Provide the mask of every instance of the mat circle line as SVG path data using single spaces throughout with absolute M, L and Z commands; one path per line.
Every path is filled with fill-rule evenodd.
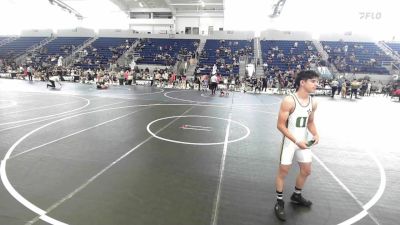
M 184 116 L 175 116 L 165 117 L 154 120 L 148 124 L 146 128 L 149 133 L 155 138 L 169 142 L 188 145 L 197 145 L 201 146 L 208 145 L 206 146 L 213 145 L 222 145 L 225 143 L 223 142 L 200 143 L 192 142 L 187 142 L 164 138 L 157 135 L 153 132 L 151 131 L 150 127 L 152 124 L 162 120 L 177 118 L 194 118 L 192 117 L 206 118 L 217 119 L 221 120 L 230 121 L 228 119 L 217 117 L 208 116 L 196 115 L 186 115 Z M 231 143 L 236 142 L 242 140 L 246 138 L 250 135 L 250 130 L 248 127 L 241 123 L 234 120 L 230 120 L 233 123 L 237 124 L 242 127 L 246 130 L 246 134 L 242 137 L 232 140 L 228 140 L 228 143 Z

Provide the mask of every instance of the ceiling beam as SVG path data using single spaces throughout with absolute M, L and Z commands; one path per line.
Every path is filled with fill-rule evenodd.
M 62 9 L 72 14 L 73 14 L 78 18 L 76 19 L 82 20 L 84 18 L 81 13 L 76 10 L 61 0 L 49 0 L 49 3 L 53 5 L 55 4 Z
M 173 7 L 172 6 L 171 1 L 169 0 L 164 0 L 168 6 L 171 10 L 171 11 L 174 15 L 176 13 L 176 9 Z
M 128 14 L 129 14 L 129 5 L 123 0 L 109 0 L 116 5 L 123 11 Z

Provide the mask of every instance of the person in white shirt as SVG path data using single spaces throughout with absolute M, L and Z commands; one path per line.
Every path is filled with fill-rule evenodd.
M 63 65 L 63 56 L 61 56 L 58 58 L 57 65 L 58 67 L 59 65 L 59 67 Z
M 331 85 L 331 97 L 333 98 L 335 94 L 336 90 L 337 91 L 339 83 L 336 79 L 332 80 L 330 87 Z
M 212 75 L 215 75 L 217 72 L 217 68 L 216 64 L 214 64 L 212 70 Z
M 211 84 L 210 82 L 210 88 L 212 92 L 211 94 L 214 95 L 217 88 L 218 83 L 218 79 L 216 75 L 217 74 L 213 74 L 210 80 Z
M 367 86 L 366 92 L 366 96 L 370 96 L 371 91 L 371 87 L 372 85 L 370 81 L 368 81 Z

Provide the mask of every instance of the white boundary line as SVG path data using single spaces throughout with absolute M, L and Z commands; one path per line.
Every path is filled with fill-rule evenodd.
M 354 223 L 358 221 L 367 215 L 369 215 L 371 219 L 376 223 L 374 224 L 380 225 L 377 219 L 366 211 L 370 208 L 366 208 L 360 200 L 355 196 L 335 174 L 318 158 L 315 154 L 311 153 L 312 155 L 318 162 L 334 179 L 350 196 L 354 199 L 361 208 L 364 210 L 354 216 L 340 223 L 339 225 L 349 225 Z M 382 183 L 382 178 L 381 181 Z
M 12 159 L 16 158 L 21 155 L 32 151 L 37 149 L 48 145 L 59 141 L 64 139 L 75 135 L 81 133 L 95 128 L 106 124 L 120 119 L 128 116 L 145 109 L 146 108 L 143 108 L 123 115 L 110 120 L 104 121 L 106 122 L 99 123 L 93 126 L 80 130 L 70 134 L 54 140 L 40 145 L 29 149 L 22 152 L 16 154 L 10 157 L 9 160 Z
M 41 129 L 61 121 L 79 116 L 88 114 L 96 112 L 106 111 L 111 109 L 101 109 L 99 110 L 82 113 L 62 118 L 51 122 L 33 130 L 25 135 L 16 142 L 13 145 L 8 151 L 5 156 L 3 160 L 1 162 L 0 169 L 0 173 L 1 179 L 5 187 L 10 194 L 18 201 L 26 207 L 37 214 L 41 217 L 45 215 L 46 213 L 45 211 L 30 202 L 17 192 L 11 184 L 8 179 L 6 171 L 6 164 L 12 153 L 19 144 L 25 139 L 29 136 Z M 50 223 L 53 224 L 65 224 L 52 218 L 45 216 L 47 217 L 43 217 L 45 219 L 50 219 L 55 221 L 52 221 L 57 223 Z
M 370 150 L 366 150 L 367 152 L 370 156 L 375 162 L 378 166 L 380 175 L 380 182 L 378 190 L 375 194 L 366 204 L 360 206 L 364 209 L 363 210 L 354 216 L 346 220 L 339 224 L 340 225 L 349 225 L 354 223 L 360 220 L 367 215 L 369 215 L 372 220 L 377 224 L 379 225 L 379 223 L 377 219 L 367 211 L 374 206 L 379 200 L 382 196 L 386 187 L 386 174 L 383 166 L 377 158 Z
M 136 96 L 149 95 L 153 94 L 162 93 L 166 90 L 162 89 L 160 90 L 162 91 L 147 93 L 133 94 L 120 94 L 116 93 L 117 97 L 119 95 L 123 95 Z M 128 91 L 130 91 L 129 89 Z
M 64 225 L 64 223 L 57 220 L 46 215 L 44 215 L 49 213 L 60 205 L 67 200 L 71 198 L 76 194 L 87 186 L 97 178 L 109 169 L 131 153 L 151 139 L 154 137 L 150 136 L 149 137 L 127 152 L 114 161 L 102 170 L 92 177 L 87 181 L 72 192 L 59 201 L 50 206 L 45 212 L 45 214 L 41 215 L 39 213 L 40 217 L 39 218 L 43 220 L 52 224 L 60 225 Z M 179 119 L 177 117 L 176 119 L 172 121 L 166 125 L 156 132 L 157 133 L 161 132 L 163 130 L 169 126 L 177 120 Z M 32 219 L 34 220 L 28 222 L 26 225 L 31 224 L 32 224 L 37 221 L 37 218 Z M 182 115 L 189 111 L 194 107 L 192 105 L 192 107 L 186 110 Z
M 15 111 L 1 114 L 4 116 L 4 115 L 8 115 L 18 113 L 24 112 L 37 110 L 42 109 L 49 108 L 57 106 L 66 105 L 70 104 L 79 103 L 79 101 L 75 101 L 71 102 L 63 103 L 52 105 L 40 107 L 36 107 L 25 110 Z
M 59 115 L 67 114 L 68 113 L 82 109 L 86 107 L 90 104 L 90 100 L 86 98 L 82 97 L 76 96 L 71 95 L 71 97 L 79 98 L 85 100 L 87 103 L 83 106 L 82 107 L 71 110 L 65 112 L 54 114 L 49 115 L 45 116 L 39 117 L 28 119 L 16 121 L 9 122 L 3 123 L 0 124 L 1 125 L 13 124 L 18 123 L 30 121 L 39 119 L 53 117 Z
M 15 126 L 2 129 L 0 129 L 0 133 L 1 132 L 25 126 L 32 124 L 33 124 L 49 120 L 55 118 L 49 118 L 41 120 L 40 120 L 28 123 L 22 124 Z M 94 108 L 81 111 L 80 113 L 85 112 L 89 112 L 87 111 L 94 110 L 100 108 L 102 108 L 108 106 L 115 105 L 127 102 L 128 101 L 120 101 L 122 102 L 113 103 L 96 107 L 94 107 Z M 189 105 L 187 104 L 175 104 L 175 106 L 177 105 L 181 106 L 185 105 Z M 221 106 L 213 106 L 216 107 L 223 107 Z M 131 106 L 126 106 L 129 107 L 133 107 Z M 58 117 L 60 116 L 56 116 L 54 117 Z M 166 103 L 165 105 L 167 105 Z M 204 106 L 206 106 L 205 104 Z M 112 107 L 111 109 L 113 109 Z M 70 116 L 69 114 L 68 116 Z
M 180 101 L 192 103 L 203 104 L 221 105 L 225 105 L 228 103 L 215 103 L 200 101 L 196 101 L 183 99 L 169 96 L 168 94 L 170 93 L 179 92 L 185 92 L 185 90 L 181 90 L 179 91 L 171 91 L 164 93 L 164 96 L 167 98 Z M 235 106 L 266 106 L 271 105 L 280 104 L 281 99 L 279 99 L 279 102 L 272 103 L 266 104 L 235 104 Z M 270 96 L 276 98 L 278 97 L 272 96 Z M 188 92 L 187 90 L 186 92 Z
M 45 211 L 33 204 L 26 199 L 20 194 L 15 189 L 11 184 L 7 176 L 6 170 L 6 166 L 7 160 L 9 160 L 11 155 L 15 149 L 21 142 L 34 133 L 46 127 L 61 121 L 65 120 L 79 116 L 93 113 L 103 111 L 118 109 L 122 109 L 135 107 L 146 106 L 193 106 L 191 107 L 198 106 L 208 106 L 206 105 L 184 104 L 149 104 L 145 105 L 137 105 L 118 107 L 113 108 L 101 109 L 94 111 L 86 112 L 64 117 L 41 126 L 29 132 L 22 137 L 10 147 L 0 164 L 0 174 L 1 180 L 4 186 L 9 193 L 19 202 L 27 208 L 40 216 L 40 218 L 51 224 L 62 225 L 66 224 L 57 220 L 46 215 Z M 215 107 L 220 107 L 224 108 L 227 106 L 212 106 Z
M 212 212 L 213 212 L 211 220 L 212 221 L 212 225 L 217 225 L 219 209 L 220 199 L 221 192 L 223 179 L 224 170 L 225 166 L 225 162 L 229 137 L 231 120 L 232 116 L 232 113 L 230 113 L 226 130 L 225 138 L 224 142 L 223 153 L 221 159 L 220 169 L 219 174 L 219 181 L 216 194 Z
M 7 131 L 5 130 L 10 130 L 12 129 L 21 127 L 26 126 L 28 125 L 37 123 L 50 120 L 58 117 L 60 116 L 56 116 L 52 118 L 42 119 L 44 120 L 38 120 L 33 122 L 21 124 L 16 126 L 4 128 L 5 129 L 0 129 L 0 132 Z M 123 102 L 119 102 L 105 105 L 99 106 L 94 108 L 81 111 L 81 113 L 84 112 L 91 111 L 89 110 L 94 110 L 100 108 L 106 107 L 107 106 L 114 105 L 126 102 L 127 101 L 121 101 Z M 68 116 L 70 116 L 69 114 Z
M 148 104 L 146 105 L 137 105 L 120 107 L 104 109 L 82 113 L 70 116 L 51 122 L 40 127 L 28 133 L 21 138 L 16 142 L 13 145 L 7 152 L 0 165 L 0 174 L 2 182 L 6 189 L 13 197 L 27 208 L 39 215 L 41 219 L 46 219 L 45 221 L 52 224 L 63 225 L 65 224 L 45 215 L 45 211 L 30 202 L 17 192 L 11 184 L 8 179 L 6 172 L 6 162 L 14 150 L 22 141 L 35 132 L 43 128 L 60 121 L 82 115 L 96 112 L 101 111 L 105 111 L 117 109 L 121 109 L 133 107 L 148 106 L 183 106 L 216 107 L 227 108 L 232 106 L 209 105 L 189 104 Z M 371 200 L 363 206 L 363 210 L 359 213 L 338 225 L 350 225 L 360 220 L 368 214 L 367 210 L 374 206 L 379 199 L 380 199 L 384 192 L 386 184 L 386 177 L 384 169 L 380 162 L 372 152 L 367 151 L 377 164 L 380 172 L 381 180 L 378 190 Z M 266 112 L 255 110 L 249 109 L 247 110 L 253 111 L 257 111 L 261 113 L 265 113 L 272 114 L 276 115 L 276 113 Z

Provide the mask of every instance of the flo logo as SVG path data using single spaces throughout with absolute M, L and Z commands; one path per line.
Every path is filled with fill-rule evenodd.
M 382 13 L 380 12 L 359 12 L 360 20 L 378 20 L 382 18 Z

